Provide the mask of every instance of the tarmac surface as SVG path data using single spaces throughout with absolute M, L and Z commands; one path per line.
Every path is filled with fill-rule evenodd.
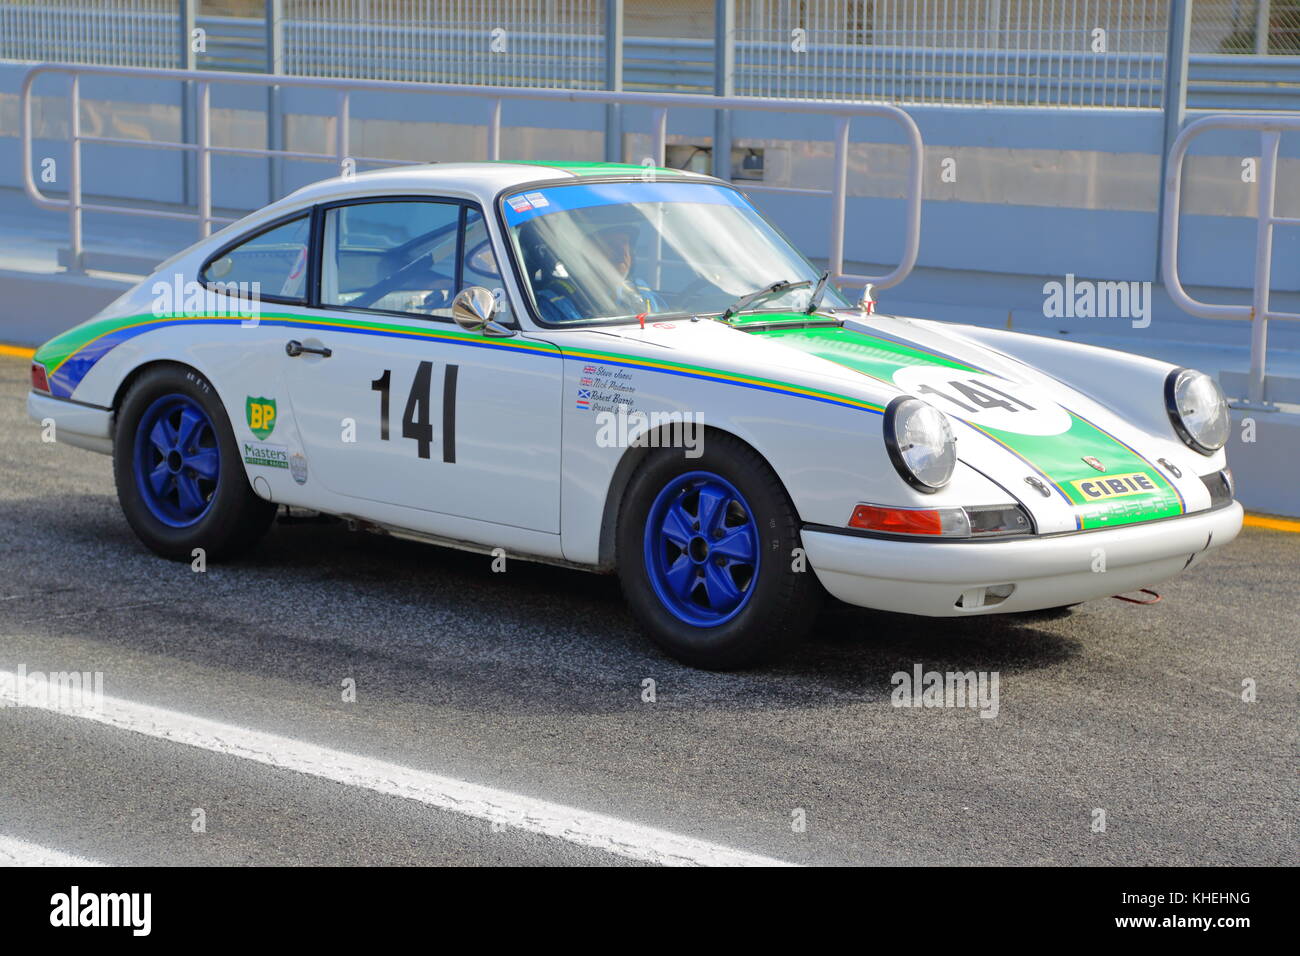
M 694 671 L 663 656 L 636 630 L 613 578 L 516 562 L 494 574 L 490 558 L 364 535 L 334 524 L 280 523 L 249 558 L 201 572 L 154 557 L 133 537 L 116 504 L 109 458 L 42 440 L 23 410 L 28 363 L 0 356 L 0 672 L 102 672 L 106 696 L 340 752 L 798 864 L 1297 864 L 1296 677 L 1300 535 L 1247 528 L 1236 542 L 1159 588 L 1163 601 L 1144 607 L 1105 598 L 1059 614 L 936 621 L 827 604 L 809 641 L 779 665 L 731 675 Z M 0 708 L 0 836 L 107 864 L 628 864 L 635 858 L 409 798 L 277 766 L 275 753 L 260 760 L 32 706 Z M 891 705 L 891 674 L 923 670 L 997 672 L 997 717 L 969 708 L 904 709 Z M 343 701 L 346 680 L 355 681 L 356 702 Z M 1255 700 L 1243 701 L 1243 681 L 1254 681 Z

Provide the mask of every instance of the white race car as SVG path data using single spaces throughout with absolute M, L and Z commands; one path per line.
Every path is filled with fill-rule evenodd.
M 1226 402 L 1211 377 L 1149 359 L 1040 337 L 873 313 L 868 301 L 854 307 L 730 184 L 686 172 L 602 164 L 474 163 L 397 168 L 313 184 L 194 245 L 92 319 L 43 345 L 33 362 L 29 415 L 56 421 L 58 440 L 112 454 L 121 509 L 141 541 L 165 558 L 229 557 L 255 544 L 282 504 L 342 517 L 356 527 L 479 551 L 618 573 L 638 621 L 667 652 L 694 665 L 723 668 L 750 664 L 806 631 L 823 590 L 854 605 L 923 615 L 962 616 L 1060 607 L 1161 582 L 1236 536 L 1242 521 L 1223 450 L 1230 429 Z

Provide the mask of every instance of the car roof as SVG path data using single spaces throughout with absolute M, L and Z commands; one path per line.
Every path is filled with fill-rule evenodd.
M 502 190 L 543 181 L 560 181 L 596 177 L 630 178 L 643 176 L 649 171 L 658 179 L 717 181 L 711 177 L 685 170 L 616 163 L 594 162 L 550 162 L 484 161 L 395 166 L 324 180 L 302 187 L 280 201 L 285 204 L 300 205 L 374 194 L 420 194 L 428 192 L 473 197 L 485 204 L 492 202 Z

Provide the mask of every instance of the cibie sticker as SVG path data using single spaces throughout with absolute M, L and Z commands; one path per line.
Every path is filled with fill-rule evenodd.
M 948 367 L 927 365 L 902 367 L 893 374 L 893 381 L 899 388 L 931 404 L 952 416 L 983 428 L 1029 435 L 1057 435 L 1068 430 L 1073 422 L 1069 412 L 1054 402 L 1044 389 L 985 374 Z
M 1097 500 L 1153 493 L 1158 489 L 1145 473 L 1128 473 L 1106 477 L 1074 480 L 1070 483 L 1088 500 Z

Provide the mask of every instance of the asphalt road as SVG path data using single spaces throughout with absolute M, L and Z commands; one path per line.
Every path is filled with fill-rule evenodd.
M 1249 529 L 1232 546 L 1160 588 L 1164 600 L 1150 607 L 1102 599 L 1055 617 L 934 621 L 828 605 L 808 643 L 779 667 L 727 676 L 693 671 L 662 656 L 636 631 L 613 579 L 516 562 L 493 574 L 489 559 L 312 524 L 280 524 L 249 559 L 200 572 L 153 557 L 137 542 L 118 511 L 108 458 L 42 440 L 23 412 L 27 363 L 0 357 L 0 671 L 102 671 L 107 694 L 590 811 L 786 861 L 809 864 L 1296 864 L 1296 663 L 1300 535 Z M 44 710 L 0 707 L 0 835 L 107 863 L 620 864 L 620 856 L 360 788 Z M 891 706 L 892 673 L 925 670 L 998 672 L 999 711 L 991 720 L 970 709 L 905 709 Z M 205 810 L 206 833 L 191 830 L 194 808 Z M 1241 701 L 1244 679 L 1256 682 L 1257 700 Z M 356 702 L 341 700 L 346 678 L 356 680 Z M 646 678 L 655 680 L 655 702 L 642 700 Z M 1105 832 L 1094 832 L 1095 809 L 1105 810 Z

